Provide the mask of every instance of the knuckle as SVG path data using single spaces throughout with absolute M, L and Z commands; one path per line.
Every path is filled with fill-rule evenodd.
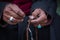
M 4 12 L 3 17 L 7 15 L 5 14 Z
M 4 10 L 4 13 L 9 13 L 9 10 Z

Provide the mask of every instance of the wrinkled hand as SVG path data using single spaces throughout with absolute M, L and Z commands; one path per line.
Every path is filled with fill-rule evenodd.
M 3 12 L 3 20 L 9 24 L 15 25 L 16 24 L 19 22 L 22 22 L 25 15 L 24 13 L 17 5 L 13 4 L 10 4 L 6 5 L 6 6 Z M 14 17 L 14 21 L 12 22 L 9 21 L 10 17 Z
M 44 11 L 40 9 L 37 9 L 32 12 L 32 16 L 35 18 L 31 20 L 31 22 L 34 26 L 36 26 L 40 24 L 42 26 L 46 26 L 47 21 L 48 23 L 47 16 Z M 31 15 L 30 18 L 31 19 Z

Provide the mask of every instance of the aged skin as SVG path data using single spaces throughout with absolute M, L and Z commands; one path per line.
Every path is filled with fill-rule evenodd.
M 8 23 L 13 25 L 19 23 L 17 22 L 22 22 L 25 15 L 24 13 L 17 5 L 13 4 L 10 4 L 6 5 L 6 6 L 3 12 L 3 20 L 7 22 Z M 14 21 L 12 22 L 8 21 L 11 16 L 14 17 Z

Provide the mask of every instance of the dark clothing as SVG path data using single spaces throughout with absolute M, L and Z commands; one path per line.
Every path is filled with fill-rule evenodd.
M 39 35 L 39 40 L 60 40 L 60 31 L 59 33 L 60 27 L 59 28 L 60 24 L 59 26 L 60 22 L 60 15 L 59 17 L 56 13 L 57 4 L 56 6 L 56 0 L 32 0 L 32 4 L 30 12 L 31 10 L 31 12 L 37 8 L 41 8 L 43 10 L 48 14 L 46 15 L 50 15 L 53 20 L 51 25 L 45 27 L 41 29 L 38 29 Z M 26 26 L 27 28 L 27 23 L 28 17 L 25 17 L 23 22 L 21 23 L 16 24 L 18 25 L 11 25 L 7 24 L 9 25 L 5 28 L 2 28 L 1 26 L 0 31 L 1 29 L 0 34 L 0 40 L 24 40 L 24 34 L 25 36 L 24 32 L 25 33 Z M 2 16 L 5 5 L 8 4 L 9 1 L 11 2 L 9 3 L 12 3 L 12 0 L 8 0 L 10 1 L 7 0 L 0 0 L 1 1 L 0 4 L 0 18 L 1 20 L 1 16 Z M 34 37 L 35 35 L 35 33 L 34 28 L 31 24 L 30 26 L 34 29 L 32 29 L 33 33 Z M 4 2 L 3 3 L 3 1 L 4 1 Z M 49 36 L 49 34 L 50 34 L 50 35 Z

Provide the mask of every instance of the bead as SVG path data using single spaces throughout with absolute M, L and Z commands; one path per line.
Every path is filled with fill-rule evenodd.
M 43 27 L 39 24 L 37 27 L 39 29 Z

